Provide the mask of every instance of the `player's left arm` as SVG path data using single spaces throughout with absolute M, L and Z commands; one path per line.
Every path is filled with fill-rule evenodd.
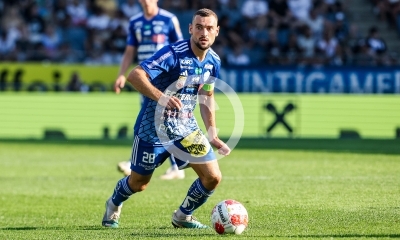
M 205 84 L 199 91 L 199 98 L 200 112 L 207 131 L 209 139 L 211 144 L 218 149 L 218 153 L 225 156 L 229 155 L 231 150 L 223 141 L 218 138 L 215 117 L 215 107 L 214 94 L 213 85 L 209 84 Z

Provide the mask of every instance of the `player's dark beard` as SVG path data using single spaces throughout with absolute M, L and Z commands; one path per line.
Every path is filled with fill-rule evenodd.
M 194 41 L 195 45 L 200 49 L 204 51 L 205 50 L 206 50 L 211 46 L 209 45 L 208 45 L 205 47 L 202 46 L 199 41 Z

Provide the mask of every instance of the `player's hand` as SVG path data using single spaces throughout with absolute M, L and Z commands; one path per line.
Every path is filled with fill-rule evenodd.
M 223 141 L 218 138 L 215 138 L 210 141 L 210 142 L 212 145 L 218 149 L 218 153 L 222 155 L 227 156 L 230 154 L 231 150 L 228 145 L 226 145 Z
M 114 84 L 114 90 L 118 95 L 121 91 L 121 90 L 124 86 L 126 81 L 126 77 L 122 75 L 120 76 L 116 79 L 116 80 Z
M 165 109 L 176 109 L 179 111 L 182 107 L 183 106 L 182 103 L 179 98 L 178 98 L 174 96 L 168 96 L 164 94 L 163 94 L 158 101 L 159 104 L 165 107 L 167 108 Z

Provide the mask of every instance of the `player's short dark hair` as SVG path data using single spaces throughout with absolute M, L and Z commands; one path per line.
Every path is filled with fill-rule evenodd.
M 211 16 L 215 17 L 215 18 L 217 21 L 218 24 L 218 18 L 217 14 L 213 11 L 209 9 L 205 8 L 203 8 L 198 10 L 194 13 L 192 20 L 193 21 L 195 17 L 196 16 L 207 17 Z

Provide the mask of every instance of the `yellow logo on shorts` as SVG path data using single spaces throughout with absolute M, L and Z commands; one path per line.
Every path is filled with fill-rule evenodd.
M 201 157 L 206 155 L 209 151 L 211 146 L 210 145 L 207 139 L 200 130 L 197 130 L 192 133 L 186 137 L 180 142 L 192 156 L 197 157 Z

